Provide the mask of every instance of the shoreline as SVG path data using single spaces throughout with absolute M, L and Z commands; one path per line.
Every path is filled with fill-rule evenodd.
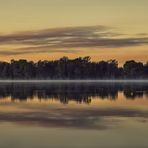
M 136 79 L 138 80 L 130 79 L 116 79 L 110 80 L 112 79 L 108 79 L 98 80 L 100 79 L 95 80 L 85 79 L 87 80 L 82 80 L 76 79 L 78 80 L 71 80 L 73 79 L 69 80 L 63 80 L 65 79 L 61 80 L 63 79 L 57 80 L 48 80 L 50 79 L 46 80 L 38 80 L 40 79 L 36 80 L 32 80 L 34 79 L 30 80 L 25 79 L 23 80 L 24 79 L 21 79 L 17 80 L 0 80 L 0 83 L 148 83 L 148 79 L 144 80 L 145 79 Z

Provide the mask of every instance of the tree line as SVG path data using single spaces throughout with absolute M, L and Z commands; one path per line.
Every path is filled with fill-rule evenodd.
M 116 60 L 102 61 L 91 61 L 91 59 L 88 55 L 87 57 L 79 57 L 74 59 L 70 59 L 67 57 L 63 57 L 58 60 L 54 60 L 50 61 L 46 60 L 36 62 L 24 60 L 25 59 L 15 60 L 11 60 L 11 63 L 2 61 L 0 63 L 0 79 L 144 79 L 148 78 L 148 61 L 146 64 L 132 60 L 126 61 L 121 68 L 118 66 L 118 62 Z

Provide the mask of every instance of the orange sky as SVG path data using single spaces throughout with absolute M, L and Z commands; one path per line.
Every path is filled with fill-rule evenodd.
M 148 56 L 148 19 L 147 15 L 148 7 L 148 0 L 126 0 L 122 1 L 118 0 L 74 0 L 76 1 L 70 0 L 21 0 L 22 1 L 15 0 L 11 1 L 7 0 L 1 0 L 0 10 L 1 10 L 0 16 L 1 20 L 0 37 L 0 60 L 9 61 L 12 59 L 19 59 L 24 58 L 30 60 L 57 59 L 63 56 L 67 56 L 71 58 L 82 56 L 91 56 L 93 60 L 102 60 L 117 59 L 122 64 L 125 60 L 132 59 L 140 61 L 147 62 Z

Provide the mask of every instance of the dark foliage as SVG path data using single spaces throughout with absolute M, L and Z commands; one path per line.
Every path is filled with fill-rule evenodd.
M 118 67 L 118 62 L 115 60 L 92 62 L 90 61 L 90 57 L 83 57 L 85 58 L 80 57 L 75 59 L 69 59 L 68 57 L 64 57 L 60 59 L 53 61 L 40 61 L 36 62 L 36 63 L 31 61 L 23 60 L 22 59 L 17 61 L 15 60 L 11 60 L 11 63 L 4 62 L 0 62 L 0 78 L 3 79 L 120 79 L 124 79 L 128 78 L 131 79 L 135 79 L 148 78 L 148 63 L 146 64 L 132 60 L 130 61 L 126 61 L 123 67 Z

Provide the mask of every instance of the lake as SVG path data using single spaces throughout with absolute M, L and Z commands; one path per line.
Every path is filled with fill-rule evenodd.
M 0 84 L 0 148 L 74 148 L 148 148 L 148 83 L 141 82 L 135 83 L 131 81 L 129 82 L 121 82 L 117 83 L 111 82 L 80 82 L 49 82 L 44 81 L 38 82 L 5 82 L 1 81 Z

